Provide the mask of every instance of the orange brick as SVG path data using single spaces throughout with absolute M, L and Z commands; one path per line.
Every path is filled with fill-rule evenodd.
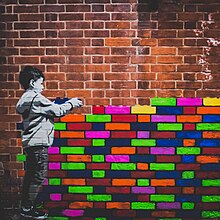
M 136 184 L 136 180 L 134 179 L 112 179 L 112 186 L 135 186 Z
M 24 177 L 25 173 L 25 170 L 18 170 L 18 177 Z
M 197 162 L 202 163 L 219 163 L 220 157 L 216 156 L 197 156 Z
M 138 115 L 138 122 L 150 122 L 150 115 Z
M 178 117 L 177 115 L 177 122 L 201 122 L 202 120 L 202 116 L 196 115 L 191 115 L 183 116 L 179 115 Z
M 140 170 L 148 170 L 149 168 L 149 164 L 145 163 L 137 163 L 137 169 Z
M 220 138 L 220 131 L 204 131 L 203 134 L 203 138 Z
M 194 187 L 184 187 L 183 189 L 183 193 L 186 194 L 194 194 L 195 190 Z
M 106 123 L 105 128 L 107 130 L 130 130 L 130 124 L 128 123 Z
M 111 149 L 111 153 L 114 154 L 135 154 L 135 147 L 112 147 Z
M 63 122 L 85 122 L 85 116 L 83 115 L 70 114 L 68 115 L 67 115 L 63 117 L 60 119 L 62 123 Z
M 193 139 L 184 139 L 183 142 L 183 146 L 195 146 L 195 140 Z
M 105 41 L 105 45 L 108 46 L 131 46 L 131 39 L 129 38 L 106 38 Z
M 130 203 L 128 202 L 107 202 L 106 204 L 106 208 L 109 209 L 130 209 Z
M 175 180 L 173 179 L 152 179 L 151 182 L 151 186 L 175 186 Z
M 91 156 L 89 155 L 68 155 L 67 157 L 67 161 L 70 162 L 91 162 Z
M 85 179 L 75 179 L 71 178 L 73 179 L 62 179 L 62 185 L 73 185 L 82 186 L 86 185 L 86 183 Z
M 220 114 L 220 107 L 198 107 L 197 112 L 199 114 Z
M 73 202 L 69 204 L 69 208 L 76 209 L 81 208 L 85 208 L 83 209 L 88 208 L 93 208 L 93 202 Z
M 63 138 L 84 138 L 84 132 L 80 132 L 70 131 L 61 131 L 60 133 L 60 137 Z

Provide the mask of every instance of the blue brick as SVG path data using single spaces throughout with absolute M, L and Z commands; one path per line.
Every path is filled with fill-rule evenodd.
M 17 123 L 16 126 L 17 130 L 23 130 L 23 123 Z
M 176 202 L 201 202 L 201 195 L 176 195 Z
M 107 139 L 106 142 L 106 146 L 110 147 L 114 146 L 112 147 L 119 146 L 130 146 L 131 144 L 131 139 L 125 139 L 121 138 L 121 139 L 119 138 L 117 139 Z
M 105 123 L 92 123 L 92 130 L 105 130 Z
M 182 140 L 174 139 L 158 139 L 157 142 L 157 146 L 171 147 L 174 146 L 174 147 L 177 146 L 182 146 Z
M 157 124 L 155 123 L 131 123 L 131 130 L 144 131 L 156 130 L 157 128 Z
M 208 171 L 220 171 L 220 167 L 219 164 L 201 164 L 201 170 Z
M 220 122 L 220 115 L 204 115 L 203 118 L 203 122 Z
M 53 146 L 66 146 L 67 144 L 67 139 L 63 139 L 55 138 L 53 144 Z
M 44 186 L 43 188 L 44 192 L 51 193 L 55 193 L 53 192 L 60 193 L 68 193 L 68 186 L 63 186 L 61 185 L 57 186 L 53 186 L 49 185 L 51 186 Z
M 100 155 L 98 154 L 104 155 L 109 154 L 111 153 L 111 149 L 108 147 L 86 147 L 85 150 L 85 154 L 92 155 Z
M 145 216 L 151 216 L 152 215 L 152 211 L 148 210 L 136 210 L 136 217 L 143 219 L 147 219 L 146 220 L 149 218 Z M 126 218 L 125 220 L 127 220 Z
M 50 196 L 48 192 L 43 189 L 41 193 L 39 193 L 37 197 L 36 202 L 40 202 L 39 203 L 41 202 L 50 200 Z
M 194 163 L 195 161 L 195 156 L 191 155 L 183 155 L 182 158 L 182 162 L 185 163 Z
M 157 114 L 166 114 L 170 115 L 174 114 L 175 115 L 179 115 L 183 114 L 183 108 L 181 107 L 164 107 L 158 106 L 157 109 Z
M 127 194 L 113 194 L 112 197 L 112 201 L 121 202 L 130 202 L 137 201 L 137 195 Z
M 181 172 L 179 171 L 168 171 L 170 172 L 164 171 L 158 171 L 160 172 L 156 172 L 156 178 L 181 178 Z
M 131 176 L 131 175 L 130 171 L 115 171 L 107 170 L 105 173 L 105 177 L 108 178 L 120 178 L 118 177 L 123 178 L 130 178 Z
M 201 180 L 197 179 L 178 179 L 176 183 L 176 186 L 184 186 L 182 187 L 191 186 L 201 186 Z
M 202 132 L 196 131 L 180 131 L 182 132 L 177 132 L 177 138 L 201 138 L 202 136 Z
M 68 176 L 67 174 L 68 177 L 79 178 L 91 178 L 92 176 L 92 171 L 90 170 L 86 170 L 80 171 L 82 170 L 78 171 L 80 170 L 76 170 L 72 171 L 69 171 L 67 172 Z
M 106 192 L 106 187 L 104 186 L 95 186 L 93 192 L 95 194 L 105 194 Z
M 189 219 L 189 215 L 190 217 L 190 219 L 195 219 L 195 220 L 199 219 L 197 220 L 201 219 L 201 210 L 198 210 L 195 209 L 191 210 L 175 210 L 177 219 L 179 217 L 181 219 Z M 171 219 L 170 218 L 168 219 L 167 220 Z M 176 219 L 174 218 L 172 218 L 172 219 Z
M 155 160 L 155 156 L 153 155 L 131 155 L 130 158 L 130 162 L 154 162 Z
M 220 139 L 198 139 L 200 140 L 196 140 L 196 146 L 207 147 L 219 147 L 220 145 Z
M 62 98 L 58 97 L 53 101 L 57 104 L 62 104 L 69 100 L 68 98 Z

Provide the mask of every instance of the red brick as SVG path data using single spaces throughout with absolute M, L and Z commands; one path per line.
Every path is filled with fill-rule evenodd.
M 67 158 L 66 155 L 49 155 L 48 157 L 48 161 L 53 162 L 51 161 L 60 162 L 65 162 Z
M 177 156 L 171 156 L 167 155 L 169 156 L 156 156 L 156 161 L 159 162 L 172 162 L 176 163 L 181 162 L 181 156 L 179 156 L 175 155 Z
M 67 123 L 67 130 L 80 130 L 78 131 L 84 130 L 82 131 L 87 130 L 91 130 L 92 128 L 92 124 L 90 123 Z
M 177 164 L 176 166 L 176 170 L 200 170 L 200 164 Z
M 104 114 L 104 110 L 105 110 L 104 106 L 93 106 L 92 109 L 92 113 L 95 114 Z
M 87 166 L 87 170 L 97 170 L 95 169 L 102 170 L 109 170 L 110 168 L 110 163 L 88 163 Z
M 99 179 L 95 178 L 97 179 L 87 179 L 87 185 L 96 186 L 111 186 L 111 179 L 106 179 L 108 178 L 102 179 L 104 178 Z
M 147 178 L 145 177 L 150 178 L 155 178 L 155 172 L 151 171 L 131 171 L 131 178 Z
M 111 136 L 113 138 L 136 138 L 136 132 L 134 131 L 126 131 L 122 132 L 118 131 L 112 131 Z
M 164 132 L 152 131 L 151 134 L 151 138 L 175 138 L 176 137 L 176 133 L 174 132 Z

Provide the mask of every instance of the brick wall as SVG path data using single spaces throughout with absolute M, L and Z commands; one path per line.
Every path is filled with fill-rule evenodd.
M 1 135 L 0 144 L 0 158 L 11 177 L 17 181 L 19 186 L 21 180 L 18 176 L 18 170 L 24 166 L 16 161 L 16 155 L 22 153 L 19 141 L 17 137 L 19 133 L 16 128 L 16 124 L 21 118 L 15 113 L 15 104 L 23 92 L 18 83 L 18 73 L 24 65 L 33 65 L 45 72 L 46 80 L 44 94 L 52 99 L 56 97 L 79 97 L 83 99 L 84 105 L 81 112 L 85 114 L 91 113 L 91 105 L 127 105 L 132 106 L 137 104 L 144 105 L 150 105 L 150 98 L 157 97 L 219 97 L 219 15 L 220 5 L 218 0 L 160 0 L 158 5 L 153 5 L 154 1 L 136 0 L 2 0 L 0 4 L 0 72 L 1 76 L 0 87 L 0 111 L 1 115 L 0 124 Z M 5 191 L 11 194 L 13 202 L 20 189 L 16 184 Z

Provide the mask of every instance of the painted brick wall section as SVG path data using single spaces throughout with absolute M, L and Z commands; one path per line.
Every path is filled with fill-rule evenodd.
M 51 210 L 52 215 L 60 215 L 59 219 L 67 219 L 74 216 L 81 216 L 86 219 L 106 219 L 110 220 L 119 218 L 124 220 L 159 219 L 190 219 L 215 218 L 220 217 L 219 206 L 220 199 L 219 190 L 220 183 L 219 174 L 220 116 L 220 99 L 214 98 L 153 98 L 150 106 L 93 106 L 93 114 L 83 115 L 72 115 L 66 116 L 55 122 L 56 138 L 53 145 L 49 150 L 49 178 L 43 189 L 41 196 L 45 202 L 45 206 Z M 25 160 L 24 155 L 17 155 L 21 161 Z M 62 212 L 58 214 L 56 209 L 62 209 Z M 23 170 L 18 171 L 22 177 Z

